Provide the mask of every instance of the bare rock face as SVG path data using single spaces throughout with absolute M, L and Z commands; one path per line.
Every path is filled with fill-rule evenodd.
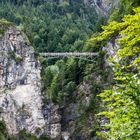
M 45 129 L 45 134 L 46 134 L 52 138 L 55 138 L 59 140 L 60 139 L 61 131 L 61 126 L 60 122 L 61 120 L 61 116 L 58 111 L 59 110 L 59 106 L 54 104 L 54 103 L 51 102 L 47 104 L 44 104 L 43 109 L 43 114 L 45 121 L 46 124 Z
M 40 69 L 40 63 L 35 60 L 33 48 L 30 46 L 28 41 L 25 35 L 15 27 L 10 27 L 6 31 L 4 36 L 0 38 L 0 118 L 5 120 L 8 130 L 10 134 L 15 134 L 17 133 L 24 128 L 30 132 L 35 134 L 39 130 L 39 134 L 43 132 L 43 130 L 42 130 L 45 125 L 45 121 L 42 112 L 41 86 Z
M 98 14 L 105 16 L 109 15 L 109 14 L 113 7 L 118 7 L 119 1 L 121 0 L 84 0 L 85 3 L 94 7 L 95 7 L 96 10 Z
M 0 119 L 5 121 L 9 134 L 17 134 L 20 130 L 25 129 L 29 132 L 38 136 L 42 134 L 46 134 L 52 138 L 59 140 L 61 136 L 61 138 L 65 140 L 69 139 L 69 133 L 65 129 L 62 133 L 61 125 L 60 120 L 61 122 L 61 115 L 58 114 L 59 106 L 51 102 L 45 105 L 42 100 L 41 90 L 40 63 L 36 60 L 34 55 L 34 51 L 29 42 L 26 36 L 19 30 L 13 26 L 6 29 L 5 33 L 0 39 Z M 71 104 L 66 110 L 65 112 L 68 112 L 68 115 L 65 115 L 64 122 L 69 123 L 67 122 L 72 122 L 71 120 L 75 119 L 77 111 L 76 105 Z
M 11 27 L 7 28 L 4 35 L 0 37 L 0 119 L 5 121 L 9 134 L 17 134 L 20 130 L 25 129 L 33 134 L 37 135 L 46 134 L 53 138 L 59 137 L 61 131 L 60 118 L 58 112 L 58 107 L 53 104 L 49 104 L 46 108 L 42 101 L 41 89 L 40 64 L 35 58 L 34 51 L 29 42 L 26 36 L 19 30 L 15 27 L 11 26 Z

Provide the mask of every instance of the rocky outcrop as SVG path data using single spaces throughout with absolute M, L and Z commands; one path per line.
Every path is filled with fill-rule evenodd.
M 16 28 L 14 27 L 9 27 L 6 31 L 4 36 L 0 38 L 0 118 L 4 120 L 7 126 L 8 130 L 10 134 L 15 134 L 17 133 L 24 128 L 30 132 L 35 134 L 37 130 L 40 130 L 39 134 L 40 134 L 44 131 L 41 129 L 45 126 L 45 122 L 44 118 L 42 114 L 41 83 L 40 72 L 40 67 L 41 69 L 39 62 L 35 60 L 33 48 L 30 46 L 29 42 L 24 34 Z
M 98 14 L 105 16 L 109 15 L 109 14 L 111 11 L 113 7 L 118 7 L 119 3 L 120 0 L 84 0 L 85 3 L 94 7 L 96 10 Z
M 118 39 L 121 37 L 118 36 L 111 41 L 107 42 L 106 46 L 102 48 L 102 51 L 106 52 L 105 53 L 104 57 L 105 63 L 104 67 L 109 67 L 113 65 L 109 62 L 108 58 L 110 57 L 115 58 L 113 59 L 117 62 L 119 58 L 117 56 L 116 58 L 116 53 L 117 51 L 120 47 L 120 43 L 118 43 Z
M 46 134 L 53 138 L 55 138 L 59 136 L 61 132 L 61 128 L 60 121 L 61 117 L 58 113 L 58 106 L 51 103 L 47 104 L 49 105 L 44 105 L 42 100 L 41 87 L 41 81 L 40 72 L 41 68 L 40 63 L 36 60 L 34 55 L 34 51 L 29 42 L 26 36 L 19 30 L 13 26 L 9 26 L 6 30 L 4 35 L 0 37 L 0 119 L 3 119 L 5 121 L 9 134 L 17 134 L 20 130 L 25 129 L 30 132 L 36 135 Z
M 55 138 L 59 140 L 60 139 L 61 131 L 61 125 L 60 123 L 61 119 L 61 115 L 59 113 L 59 106 L 54 104 L 54 103 L 51 102 L 47 104 L 44 104 L 43 109 L 43 114 L 45 121 L 46 125 L 45 128 L 45 132 L 43 132 L 52 138 Z

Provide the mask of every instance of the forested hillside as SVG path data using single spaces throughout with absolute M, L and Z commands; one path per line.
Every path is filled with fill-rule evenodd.
M 65 51 L 82 51 L 85 40 L 90 36 L 93 31 L 97 30 L 97 29 L 101 21 L 98 17 L 95 11 L 95 9 L 91 8 L 88 6 L 84 5 L 83 1 L 82 0 L 74 1 L 63 1 L 61 2 L 49 0 L 46 2 L 42 0 L 35 1 L 31 0 L 25 1 L 27 0 L 21 1 L 15 1 L 7 2 L 4 0 L 1 4 L 1 9 L 0 18 L 4 18 L 8 20 L 9 21 L 13 22 L 27 34 L 30 40 L 34 46 L 38 51 L 60 51 L 58 52 Z M 97 23 L 98 20 L 98 25 Z
M 0 126 L 0 140 L 45 140 L 53 138 L 57 140 L 61 139 L 68 140 L 140 140 L 140 135 L 139 131 L 140 119 L 139 103 L 140 97 L 140 65 L 140 15 L 139 0 L 117 0 L 119 4 L 113 6 L 107 16 L 101 14 L 95 6 L 87 4 L 87 2 L 83 0 L 0 0 L 0 37 L 3 36 L 7 26 L 15 26 L 28 36 L 30 44 L 34 47 L 35 53 L 35 58 L 41 62 L 41 79 L 43 102 L 43 111 L 45 107 L 53 104 L 52 111 L 58 106 L 54 114 L 59 114 L 61 119 L 55 122 L 61 126 L 59 135 L 54 138 L 46 130 L 38 137 L 31 134 L 24 129 L 14 136 L 9 135 L 4 121 L 1 121 Z M 45 58 L 38 54 L 42 52 L 98 52 L 100 55 L 93 57 L 83 57 Z M 98 6 L 102 7 L 102 1 L 96 3 Z M 21 63 L 22 59 L 18 60 L 14 57 L 17 63 Z M 95 3 L 94 0 L 89 3 Z M 2 29 L 6 24 L 6 28 Z M 66 133 L 66 137 L 62 135 Z

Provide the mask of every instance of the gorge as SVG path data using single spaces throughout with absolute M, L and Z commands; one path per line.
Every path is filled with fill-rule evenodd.
M 137 140 L 140 138 L 139 133 L 139 67 L 139 55 L 140 51 L 139 46 L 139 15 L 140 13 L 138 0 L 133 1 L 127 0 L 33 0 L 2 0 L 0 3 L 0 140 L 119 140 Z

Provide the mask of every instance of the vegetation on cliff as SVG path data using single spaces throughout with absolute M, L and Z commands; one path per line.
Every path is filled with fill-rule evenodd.
M 59 105 L 61 109 L 71 103 L 78 103 L 80 107 L 79 110 L 78 119 L 74 120 L 76 125 L 75 132 L 75 138 L 95 139 L 124 140 L 134 140 L 140 139 L 139 129 L 140 119 L 139 103 L 140 101 L 140 84 L 139 86 L 140 73 L 140 7 L 132 10 L 134 6 L 138 6 L 139 2 L 138 0 L 130 1 L 132 0 L 122 0 L 120 3 L 120 8 L 113 10 L 108 22 L 107 26 L 100 27 L 104 24 L 106 20 L 102 18 L 99 18 L 94 8 L 89 7 L 80 0 L 75 1 L 73 0 L 68 1 L 50 0 L 46 1 L 42 0 L 2 0 L 0 3 L 0 18 L 4 18 L 14 23 L 27 34 L 36 51 L 37 57 L 39 52 L 56 51 L 62 52 L 77 51 L 86 51 L 99 52 L 99 56 L 93 59 L 89 58 L 59 58 L 49 59 L 38 57 L 40 61 L 42 65 L 42 70 L 41 74 L 44 85 L 42 90 L 44 94 L 44 102 L 47 103 L 51 101 Z M 102 49 L 108 41 L 116 42 L 119 47 L 114 57 L 109 59 L 114 76 L 114 80 L 107 79 L 111 68 L 104 67 L 104 55 L 105 53 Z M 83 83 L 87 83 L 89 88 L 88 96 L 92 96 L 88 106 L 82 105 L 81 101 L 85 96 L 85 92 L 78 92 L 79 88 Z M 39 140 L 36 137 L 29 134 L 23 130 L 19 134 L 20 138 L 26 140 Z M 0 122 L 0 138 L 6 140 L 8 139 L 7 132 L 4 124 Z M 104 110 L 98 114 L 100 120 L 105 117 L 108 121 L 101 127 L 96 115 L 100 110 Z M 7 21 L 3 20 L 0 23 L 1 24 L 7 25 Z M 5 32 L 0 29 L 0 36 Z M 46 136 L 39 139 L 47 140 Z M 100 94 L 99 94 L 102 90 L 108 88 Z M 98 32 L 92 36 L 91 36 L 94 32 Z M 100 101 L 98 93 L 103 103 Z
M 0 36 L 3 36 L 4 33 L 7 28 L 12 25 L 12 23 L 7 21 L 8 20 L 2 19 L 0 19 Z
M 16 136 L 9 136 L 8 132 L 7 131 L 6 126 L 4 122 L 5 121 L 0 121 L 0 140 L 51 140 L 51 139 L 45 136 L 40 136 L 42 137 L 38 138 L 35 136 L 27 132 L 25 132 L 27 131 L 23 129 L 23 130 L 19 132 Z
M 110 40 L 114 38 L 118 38 L 117 41 L 119 47 L 117 51 L 115 56 L 112 58 L 110 58 L 110 63 L 112 64 L 112 68 L 114 72 L 114 83 L 112 87 L 100 94 L 98 95 L 103 98 L 104 104 L 104 106 L 108 109 L 104 111 L 98 114 L 98 115 L 102 116 L 106 116 L 109 120 L 107 124 L 106 122 L 103 127 L 103 132 L 98 134 L 102 134 L 103 137 L 105 137 L 110 140 L 116 139 L 125 140 L 133 140 L 140 139 L 140 131 L 139 127 L 140 123 L 140 110 L 139 112 L 140 102 L 140 65 L 139 67 L 140 61 L 140 25 L 140 8 L 136 8 L 133 15 L 128 15 L 123 17 L 122 22 L 116 22 L 114 21 L 109 23 L 109 25 L 103 27 L 103 32 L 99 33 L 98 37 L 91 39 L 93 43 L 101 42 L 105 40 L 109 41 Z

